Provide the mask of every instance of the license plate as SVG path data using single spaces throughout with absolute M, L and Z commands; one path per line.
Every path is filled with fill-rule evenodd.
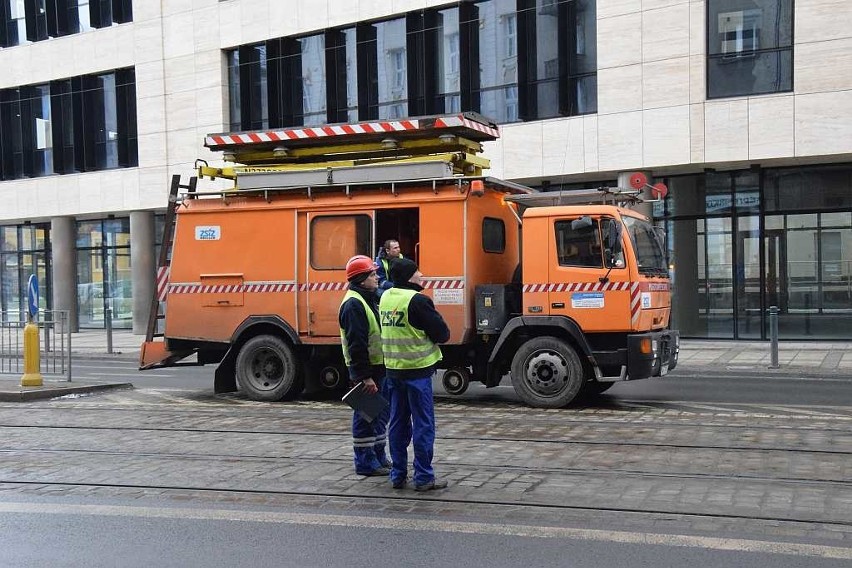
M 667 375 L 669 367 L 668 363 L 661 365 L 660 374 L 660 376 L 664 376 Z

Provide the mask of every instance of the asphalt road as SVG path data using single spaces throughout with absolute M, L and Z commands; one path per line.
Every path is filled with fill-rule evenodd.
M 651 402 L 708 402 L 763 404 L 840 405 L 852 405 L 852 378 L 802 378 L 788 375 L 762 376 L 722 372 L 700 376 L 675 374 L 665 377 L 617 384 L 600 397 L 601 401 L 629 400 Z M 184 367 L 138 371 L 134 361 L 124 360 L 81 359 L 74 362 L 74 377 L 78 380 L 90 379 L 129 382 L 140 388 L 165 388 L 212 393 L 214 366 Z M 500 387 L 486 389 L 480 384 L 472 384 L 467 393 L 455 399 L 471 399 L 519 401 L 506 377 Z M 436 378 L 434 391 L 440 395 L 444 391 Z
M 541 567 L 609 567 L 654 568 L 692 566 L 708 568 L 781 568 L 848 567 L 850 559 L 826 559 L 804 554 L 782 543 L 771 544 L 732 539 L 724 543 L 710 538 L 697 538 L 670 545 L 641 543 L 650 535 L 622 533 L 626 543 L 597 540 L 582 533 L 541 530 L 538 536 L 519 536 L 512 525 L 484 532 L 485 526 L 438 521 L 422 528 L 417 522 L 378 518 L 349 520 L 349 526 L 335 526 L 332 519 L 316 515 L 283 512 L 113 505 L 10 505 L 0 501 L 0 544 L 3 566 L 170 567 L 200 567 L 211 568 L 241 566 L 310 567 L 398 566 L 429 567 L 488 566 L 494 568 Z M 809 553 L 832 552 L 830 547 L 814 547 Z M 764 552 L 773 547 L 785 554 Z

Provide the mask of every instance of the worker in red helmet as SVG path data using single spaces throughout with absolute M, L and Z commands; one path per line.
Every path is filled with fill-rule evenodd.
M 373 394 L 384 389 L 385 369 L 381 346 L 381 336 L 378 315 L 378 286 L 377 267 L 371 258 L 358 254 L 347 261 L 346 270 L 349 287 L 340 305 L 339 316 L 340 335 L 344 358 L 352 385 L 363 382 L 367 393 Z M 357 474 L 367 476 L 386 476 L 390 472 L 386 449 L 386 432 L 389 412 L 387 409 L 370 423 L 357 410 L 353 413 L 352 430 L 355 470 Z

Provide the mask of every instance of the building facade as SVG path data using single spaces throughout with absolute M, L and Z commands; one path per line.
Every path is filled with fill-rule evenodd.
M 852 30 L 852 4 L 843 0 L 263 0 L 0 0 L 0 211 L 0 309 L 6 318 L 22 318 L 25 279 L 33 272 L 42 280 L 42 308 L 69 309 L 80 327 L 102 327 L 109 307 L 114 326 L 143 331 L 153 287 L 154 264 L 170 175 L 191 175 L 195 159 L 220 160 L 201 146 L 205 133 L 400 117 L 473 110 L 501 123 L 502 139 L 486 146 L 494 175 L 549 190 L 612 184 L 640 170 L 671 188 L 667 198 L 653 205 L 655 221 L 666 228 L 670 267 L 675 284 L 674 323 L 687 338 L 766 339 L 768 306 L 779 306 L 781 338 L 852 339 Z

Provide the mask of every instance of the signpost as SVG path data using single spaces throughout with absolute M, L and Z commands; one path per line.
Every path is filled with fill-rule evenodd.
M 39 290 L 37 277 L 33 273 L 28 280 L 27 291 L 28 321 L 24 328 L 24 373 L 21 378 L 21 387 L 38 387 L 43 386 L 43 378 L 40 372 L 40 353 L 39 330 L 36 322 L 39 310 L 38 306 Z

